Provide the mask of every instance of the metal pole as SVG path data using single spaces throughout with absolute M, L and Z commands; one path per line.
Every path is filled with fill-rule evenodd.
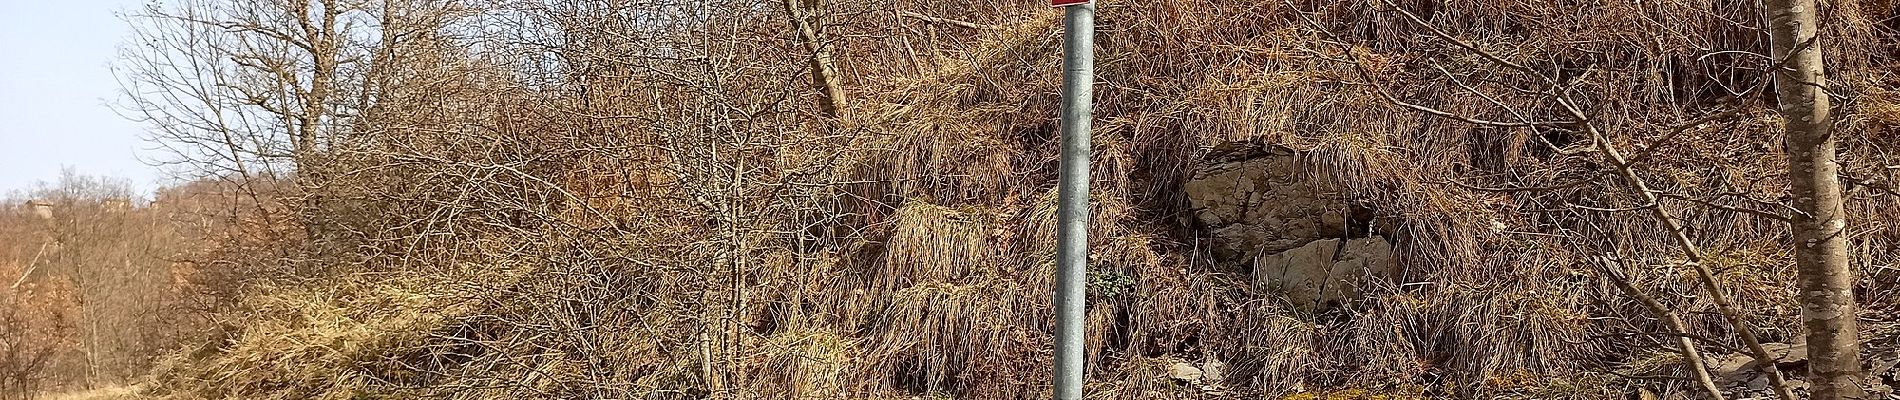
M 1084 377 L 1084 327 L 1086 268 L 1088 254 L 1089 184 L 1093 65 L 1093 21 L 1095 9 L 1093 3 L 1066 7 L 1061 119 L 1061 152 L 1058 209 L 1056 303 L 1057 329 L 1055 337 L 1054 398 L 1058 400 L 1081 400 Z

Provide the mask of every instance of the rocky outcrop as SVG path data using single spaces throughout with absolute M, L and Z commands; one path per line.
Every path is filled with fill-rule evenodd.
M 1256 287 L 1277 291 L 1285 294 L 1291 303 L 1302 308 L 1319 309 L 1329 305 L 1359 299 L 1362 285 L 1374 279 L 1386 279 L 1397 267 L 1391 244 L 1380 236 L 1352 239 L 1325 239 L 1310 242 L 1304 246 L 1259 258 L 1251 265 Z
M 1214 257 L 1240 270 L 1253 272 L 1257 287 L 1283 292 L 1293 304 L 1302 308 L 1322 308 L 1328 304 L 1358 299 L 1365 281 L 1387 277 L 1397 266 L 1390 241 L 1369 231 L 1367 210 L 1351 206 L 1329 183 L 1308 177 L 1318 175 L 1305 170 L 1297 152 L 1274 146 L 1245 149 L 1217 149 L 1229 161 L 1213 163 L 1200 171 L 1184 187 L 1198 223 L 1211 234 Z
M 1213 249 L 1216 257 L 1229 262 L 1239 262 L 1259 256 L 1297 248 L 1315 240 L 1345 236 L 1350 207 L 1326 185 L 1304 177 L 1296 152 L 1275 146 L 1234 161 L 1213 164 L 1203 169 L 1184 185 L 1184 190 L 1194 210 L 1197 221 L 1217 239 Z

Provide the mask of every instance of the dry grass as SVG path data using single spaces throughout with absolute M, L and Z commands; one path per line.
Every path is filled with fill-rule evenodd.
M 1474 127 L 1392 108 L 1355 74 L 1341 52 L 1354 51 L 1402 100 L 1460 113 L 1504 120 L 1496 105 L 1451 83 L 1446 73 L 1499 92 L 1522 79 L 1492 69 L 1371 4 L 1314 2 L 1300 6 L 1346 44 L 1324 40 L 1281 3 L 1219 4 L 1195 0 L 1103 3 L 1088 342 L 1091 390 L 1105 398 L 1304 396 L 1330 399 L 1504 396 L 1599 398 L 1636 386 L 1674 383 L 1602 379 L 1596 373 L 1639 362 L 1658 339 L 1621 333 L 1658 331 L 1658 325 L 1580 264 L 1591 255 L 1618 253 L 1635 260 L 1637 282 L 1693 316 L 1713 307 L 1696 297 L 1656 224 L 1637 214 L 1590 211 L 1634 205 L 1602 178 L 1603 164 L 1572 134 Z M 367 392 L 452 394 L 461 398 L 593 396 L 703 397 L 730 378 L 737 398 L 940 396 L 976 399 L 1032 398 L 1047 390 L 1054 228 L 1056 13 L 1024 10 L 936 68 L 871 81 L 839 129 L 858 132 L 832 178 L 847 201 L 827 223 L 861 234 L 826 252 L 804 250 L 777 235 L 755 240 L 750 269 L 730 274 L 709 233 L 667 226 L 665 238 L 630 229 L 585 250 L 599 265 L 549 265 L 465 304 L 458 293 L 415 292 L 458 277 L 324 291 L 298 290 L 257 299 L 254 317 L 221 353 L 183 368 L 187 391 L 283 397 L 351 396 Z M 1712 50 L 1766 48 L 1741 22 L 1756 19 L 1751 7 L 1726 1 L 1495 4 L 1464 0 L 1408 5 L 1457 35 L 1541 69 L 1574 76 L 1612 138 L 1626 149 L 1654 140 L 1659 127 L 1709 111 L 1725 85 L 1746 83 L 1751 60 Z M 1299 150 L 1312 178 L 1335 184 L 1349 201 L 1369 207 L 1402 256 L 1403 281 L 1372 288 L 1368 300 L 1320 316 L 1295 312 L 1276 294 L 1254 292 L 1243 269 L 1211 261 L 1179 188 L 1221 146 L 1269 146 Z M 1775 200 L 1782 192 L 1780 143 L 1764 99 L 1744 99 L 1740 115 L 1686 131 L 1651 157 L 1642 174 L 1669 192 L 1733 205 Z M 1705 247 L 1721 250 L 1718 271 L 1772 339 L 1788 338 L 1792 327 L 1784 225 L 1771 218 L 1671 201 Z M 1891 91 L 1864 84 L 1843 90 L 1863 101 L 1847 109 L 1847 171 L 1883 171 L 1897 113 Z M 1841 82 L 1893 82 L 1894 49 L 1866 20 L 1841 7 L 1828 55 Z M 431 345 L 431 335 L 475 325 L 459 337 L 482 351 L 410 376 L 378 374 L 361 365 Z M 1893 265 L 1898 228 L 1874 211 L 1898 206 L 1890 195 L 1855 198 L 1862 266 Z M 1156 372 L 1169 359 L 1223 362 L 1231 366 L 1221 395 L 1180 387 Z M 1499 98 L 1512 108 L 1551 114 L 1537 95 Z M 1715 317 L 1697 317 L 1691 330 L 1720 338 L 1731 330 Z M 1513 193 L 1475 188 L 1542 186 L 1558 189 Z M 724 287 L 748 287 L 742 298 Z
M 40 398 L 48 400 L 139 400 L 152 398 L 140 393 L 145 389 L 137 385 L 127 386 L 108 387 L 82 391 L 52 394 Z
M 270 294 L 247 301 L 252 307 L 240 331 L 234 332 L 220 344 L 213 344 L 223 356 L 202 360 L 174 359 L 160 364 L 161 392 L 183 392 L 212 397 L 279 398 L 347 398 L 376 391 L 375 386 L 394 380 L 414 380 L 420 372 L 418 361 L 403 356 L 426 357 L 431 339 L 437 332 L 474 312 L 481 303 L 474 298 L 481 288 L 440 285 L 422 277 L 412 276 L 393 281 L 355 280 L 313 287 L 264 290 Z M 486 279 L 474 278 L 462 282 L 479 282 Z M 491 274 L 487 279 L 505 278 Z

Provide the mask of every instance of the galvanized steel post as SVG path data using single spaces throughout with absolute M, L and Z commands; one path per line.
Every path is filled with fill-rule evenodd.
M 1082 384 L 1085 378 L 1084 331 L 1086 269 L 1088 258 L 1089 183 L 1090 173 L 1093 64 L 1093 24 L 1095 8 L 1092 3 L 1066 7 L 1063 57 L 1062 105 L 1060 117 L 1061 142 L 1057 245 L 1057 269 L 1055 309 L 1057 320 L 1053 397 L 1058 400 L 1082 399 Z

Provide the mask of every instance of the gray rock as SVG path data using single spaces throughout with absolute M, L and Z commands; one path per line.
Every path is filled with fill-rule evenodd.
M 1303 246 L 1259 258 L 1252 264 L 1256 287 L 1282 292 L 1297 307 L 1318 307 L 1330 302 L 1344 302 L 1358 299 L 1365 284 L 1373 279 L 1385 279 L 1396 270 L 1396 261 L 1391 244 L 1382 237 L 1373 236 L 1348 240 L 1324 239 L 1310 242 Z
M 1202 370 L 1187 362 L 1181 361 L 1177 361 L 1169 365 L 1168 373 L 1171 378 L 1193 384 L 1200 383 L 1204 375 Z
M 1760 375 L 1756 375 L 1755 377 L 1747 382 L 1745 386 L 1748 390 L 1755 391 L 1762 391 L 1766 389 L 1769 384 L 1769 380 L 1766 376 Z
M 1282 147 L 1243 143 L 1227 143 L 1212 151 L 1232 161 L 1216 162 L 1198 172 L 1183 188 L 1198 222 L 1213 236 L 1210 246 L 1217 260 L 1242 270 L 1251 270 L 1258 288 L 1283 292 L 1297 307 L 1310 308 L 1358 299 L 1366 281 L 1388 276 L 1397 269 L 1391 243 L 1379 236 L 1347 239 L 1354 209 L 1328 180 L 1316 178 L 1327 173 L 1300 160 L 1300 153 Z M 1363 223 L 1371 217 L 1361 216 L 1355 219 Z
M 1709 355 L 1705 356 L 1705 362 L 1716 379 L 1728 382 L 1744 382 L 1750 378 L 1746 375 L 1754 373 L 1753 364 L 1753 358 L 1747 355 L 1737 353 L 1735 354 Z
M 1705 360 L 1718 386 L 1738 390 L 1737 394 L 1771 399 L 1772 391 L 1769 387 L 1769 377 L 1758 368 L 1760 364 L 1748 353 L 1732 353 L 1705 356 Z M 1807 360 L 1807 352 L 1805 344 L 1771 343 L 1762 343 L 1763 347 L 1773 358 L 1771 367 L 1781 371 L 1790 389 L 1798 391 L 1807 389 L 1810 385 L 1800 378 L 1804 369 L 1801 364 Z
M 1774 357 L 1777 364 L 1786 364 L 1802 362 L 1807 360 L 1808 355 L 1806 344 L 1769 343 L 1763 343 L 1762 346 L 1766 350 Z
M 1214 236 L 1213 251 L 1216 257 L 1227 262 L 1243 265 L 1251 258 L 1297 248 L 1314 240 L 1344 236 L 1349 206 L 1329 185 L 1308 177 L 1297 154 L 1287 149 L 1274 147 L 1240 160 L 1214 164 L 1198 172 L 1194 178 L 1184 184 L 1184 191 L 1193 208 L 1195 219 Z

